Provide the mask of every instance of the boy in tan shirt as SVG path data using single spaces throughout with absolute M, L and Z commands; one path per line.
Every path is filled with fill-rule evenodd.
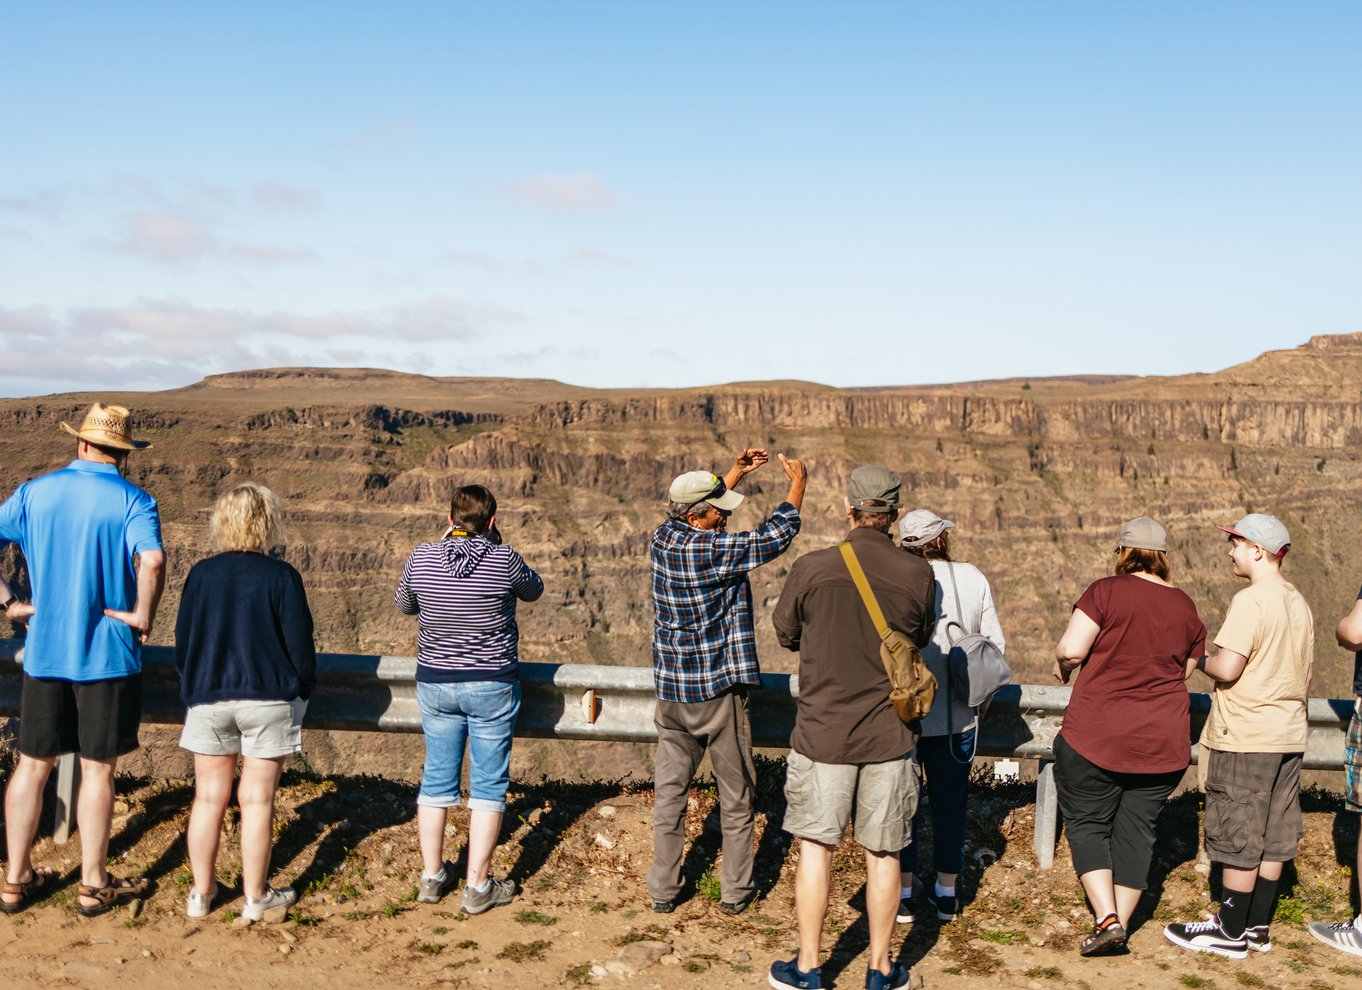
M 1268 933 L 1282 867 L 1295 856 L 1303 829 L 1299 801 L 1299 776 L 1308 734 L 1306 703 L 1312 671 L 1314 635 L 1312 613 L 1300 593 L 1281 575 L 1281 562 L 1291 544 L 1287 528 L 1273 516 L 1254 513 L 1243 517 L 1233 528 L 1217 527 L 1229 535 L 1229 555 L 1235 575 L 1249 580 L 1250 586 L 1235 594 L 1215 641 L 1219 654 L 1201 658 L 1196 667 L 1216 681 L 1211 710 L 1200 740 L 1208 752 L 1205 803 L 1206 848 L 1211 858 L 1223 865 L 1223 896 L 1218 916 L 1208 921 L 1173 924 L 1165 927 L 1165 937 L 1182 948 L 1242 959 L 1250 949 L 1266 953 L 1271 947 Z

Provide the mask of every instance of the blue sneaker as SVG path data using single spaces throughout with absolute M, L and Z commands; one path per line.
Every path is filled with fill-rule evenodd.
M 892 963 L 890 973 L 886 975 L 873 968 L 867 970 L 865 981 L 865 990 L 898 990 L 908 986 L 910 978 L 910 971 L 908 966 L 900 961 Z
M 769 984 L 778 990 L 822 990 L 821 970 L 818 966 L 805 973 L 797 968 L 798 956 L 788 961 L 778 961 L 772 964 L 768 978 Z

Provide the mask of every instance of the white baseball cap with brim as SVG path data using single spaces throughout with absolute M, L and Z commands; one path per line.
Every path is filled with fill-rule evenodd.
M 678 476 L 671 484 L 668 495 L 670 501 L 678 504 L 693 505 L 703 502 L 717 509 L 730 512 L 743 502 L 744 496 L 728 488 L 723 479 L 713 473 L 705 471 L 692 471 Z
M 125 407 L 117 405 L 106 406 L 96 402 L 88 410 L 78 431 L 62 420 L 59 427 L 65 432 L 98 447 L 122 450 L 147 449 L 152 445 L 149 441 L 133 439 L 131 435 L 131 412 Z
M 905 514 L 899 522 L 899 532 L 902 546 L 921 546 L 934 540 L 948 529 L 957 526 L 953 521 L 942 518 L 930 509 L 917 509 Z
M 1289 548 L 1291 541 L 1288 531 L 1284 524 L 1275 517 L 1260 513 L 1251 513 L 1243 517 L 1232 527 L 1216 527 L 1221 531 L 1244 539 L 1261 547 L 1268 552 L 1280 558 L 1284 556 Z

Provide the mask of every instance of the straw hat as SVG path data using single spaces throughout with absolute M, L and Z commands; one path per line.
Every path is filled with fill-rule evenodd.
M 151 447 L 150 441 L 132 439 L 130 435 L 130 411 L 125 407 L 114 405 L 106 406 L 96 402 L 88 410 L 79 430 L 74 429 L 64 421 L 60 423 L 60 428 L 67 433 L 96 446 L 124 450 L 143 449 Z

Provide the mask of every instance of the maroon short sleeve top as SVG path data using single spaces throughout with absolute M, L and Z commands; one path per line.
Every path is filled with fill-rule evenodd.
M 1190 760 L 1189 700 L 1185 680 L 1185 660 L 1204 655 L 1207 632 L 1190 597 L 1181 590 L 1131 575 L 1118 575 L 1098 580 L 1087 589 L 1075 606 L 1099 626 L 1099 633 L 1075 683 L 1060 733 L 1072 748 L 1091 763 L 1116 773 L 1164 773 L 1186 768 Z

